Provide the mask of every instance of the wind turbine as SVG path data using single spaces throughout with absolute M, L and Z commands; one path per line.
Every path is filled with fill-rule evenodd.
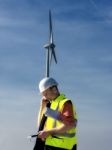
M 46 48 L 46 77 L 49 77 L 50 73 L 50 67 L 52 60 L 53 57 L 56 64 L 57 62 L 57 60 L 54 48 L 55 48 L 55 45 L 53 40 L 53 36 L 52 23 L 51 12 L 49 9 L 49 40 L 48 44 L 44 45 L 44 48 Z

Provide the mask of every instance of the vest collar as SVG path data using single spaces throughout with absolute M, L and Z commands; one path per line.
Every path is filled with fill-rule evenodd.
M 51 102 L 54 101 L 59 101 L 66 98 L 64 94 L 60 94 L 57 98 L 51 101 Z

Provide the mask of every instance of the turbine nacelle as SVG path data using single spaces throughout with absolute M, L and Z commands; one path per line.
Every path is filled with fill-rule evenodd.
M 51 48 L 51 49 L 56 47 L 54 43 L 50 43 L 52 44 L 46 44 L 45 43 L 44 48 L 48 49 Z

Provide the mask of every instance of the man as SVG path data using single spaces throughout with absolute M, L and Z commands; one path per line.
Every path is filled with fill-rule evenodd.
M 66 98 L 64 94 L 60 94 L 59 90 L 58 89 L 58 84 L 53 78 L 47 77 L 43 79 L 42 79 L 39 84 L 39 89 L 42 96 L 42 105 L 40 111 L 39 120 L 41 120 L 42 116 L 43 113 L 46 113 L 47 117 L 47 119 L 45 123 L 44 128 L 42 131 L 39 131 L 38 138 L 41 138 L 44 142 L 45 140 L 45 146 L 44 150 L 76 150 L 77 139 L 76 136 L 76 129 L 77 119 L 75 110 L 72 104 L 72 101 Z M 45 107 L 48 101 L 50 102 L 50 108 L 47 109 L 46 112 L 45 111 Z

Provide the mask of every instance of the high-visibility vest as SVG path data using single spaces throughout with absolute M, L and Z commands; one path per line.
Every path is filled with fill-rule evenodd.
M 45 145 L 47 145 L 55 147 L 64 148 L 70 150 L 73 148 L 73 145 L 77 144 L 76 131 L 76 125 L 73 125 L 75 126 L 71 129 L 62 134 L 59 134 L 51 135 L 46 138 Z M 65 102 L 70 101 L 63 95 L 65 94 L 62 94 L 59 96 L 54 100 L 52 100 L 50 108 L 52 110 L 51 115 L 51 117 L 48 117 L 45 125 L 45 129 L 49 129 L 48 130 L 53 128 L 58 127 L 62 125 L 62 122 L 58 120 L 59 118 L 58 114 L 60 113 L 58 112 L 61 112 L 65 103 Z M 74 105 L 73 107 L 74 113 L 74 120 L 77 120 L 76 115 L 76 113 L 74 109 Z M 54 114 L 54 118 L 53 116 Z

